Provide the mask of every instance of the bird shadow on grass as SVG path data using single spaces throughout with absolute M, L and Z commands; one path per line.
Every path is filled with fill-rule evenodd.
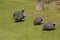
M 26 20 L 21 20 L 19 21 L 15 21 L 15 23 L 24 22 Z
M 34 23 L 34 26 L 38 26 L 43 24 L 45 23 L 41 23 L 36 25 Z
M 41 31 L 54 31 L 55 29 L 55 28 L 50 30 L 44 29 Z

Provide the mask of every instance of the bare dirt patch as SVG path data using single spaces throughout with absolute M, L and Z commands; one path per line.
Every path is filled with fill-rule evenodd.
M 51 4 L 56 5 L 60 5 L 60 0 L 55 0 L 50 3 Z

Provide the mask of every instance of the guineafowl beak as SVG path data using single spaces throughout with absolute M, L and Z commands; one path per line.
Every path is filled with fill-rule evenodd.
M 22 12 L 24 12 L 24 8 L 23 7 Z
M 54 24 L 56 24 L 55 21 Z
M 54 24 L 53 22 L 54 26 L 56 25 L 55 21 Z
M 24 10 L 21 11 L 24 12 Z

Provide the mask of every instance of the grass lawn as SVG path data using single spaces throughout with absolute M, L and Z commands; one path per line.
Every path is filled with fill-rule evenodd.
M 0 40 L 60 40 L 60 6 L 56 6 L 47 4 L 44 5 L 45 10 L 43 11 L 36 11 L 35 8 L 35 1 L 33 0 L 0 0 Z M 56 30 L 52 31 L 43 31 L 42 29 L 44 24 L 38 26 L 34 26 L 33 23 L 33 21 L 36 15 L 37 15 L 43 18 L 44 19 L 43 23 L 45 23 L 49 21 L 55 21 L 56 23 Z M 25 10 L 25 15 L 26 17 L 24 22 L 14 23 L 13 14 L 16 10 L 21 10 L 23 7 Z

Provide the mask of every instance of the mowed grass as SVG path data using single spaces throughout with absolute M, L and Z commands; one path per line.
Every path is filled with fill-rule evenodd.
M 0 40 L 60 40 L 60 6 L 56 6 L 47 4 L 44 5 L 44 9 L 46 10 L 40 11 L 36 11 L 35 8 L 35 1 L 33 0 L 0 0 Z M 16 10 L 20 10 L 24 8 L 25 10 L 25 16 L 26 16 L 24 20 L 26 20 L 24 22 L 14 23 L 13 14 Z M 44 31 L 42 30 L 44 23 L 48 22 L 50 21 L 55 21 L 56 23 L 56 30 L 52 31 Z M 33 21 L 36 15 L 37 15 L 43 18 L 45 20 L 41 23 L 43 23 L 42 25 L 36 26 L 33 25 Z

